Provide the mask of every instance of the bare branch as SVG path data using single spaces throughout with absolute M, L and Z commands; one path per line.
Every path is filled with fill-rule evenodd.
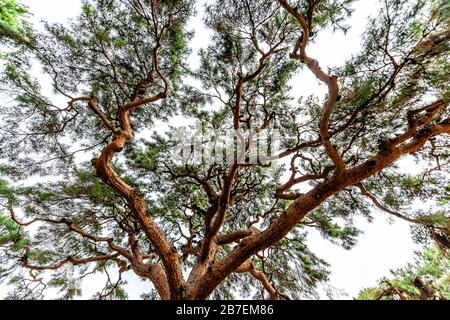
M 105 255 L 93 257 L 83 258 L 75 258 L 69 257 L 59 262 L 52 265 L 42 266 L 32 265 L 28 263 L 28 259 L 22 260 L 22 266 L 28 269 L 35 270 L 56 270 L 60 268 L 69 263 L 75 266 L 77 265 L 90 263 L 95 262 L 111 260 L 118 257 L 119 255 L 118 253 L 111 255 Z

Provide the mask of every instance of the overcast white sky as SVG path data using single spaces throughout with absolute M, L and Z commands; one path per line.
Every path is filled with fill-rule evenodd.
M 348 297 L 355 297 L 361 288 L 375 285 L 380 277 L 388 275 L 390 269 L 400 267 L 412 260 L 413 252 L 417 248 L 411 239 L 409 226 L 406 222 L 398 221 L 391 223 L 386 215 L 381 212 L 375 212 L 376 219 L 372 224 L 360 219 L 358 225 L 365 233 L 359 237 L 359 242 L 354 249 L 347 251 L 324 240 L 316 233 L 311 233 L 309 240 L 309 246 L 317 255 L 327 260 L 332 266 L 331 285 L 348 293 Z M 368 16 L 373 16 L 377 14 L 378 2 L 374 0 L 361 0 L 355 4 L 355 11 L 352 17 L 348 22 L 352 27 L 347 34 L 327 32 L 319 34 L 314 45 L 309 46 L 309 55 L 317 59 L 323 68 L 340 65 L 348 58 L 359 51 L 361 35 L 364 31 Z M 65 22 L 68 18 L 76 16 L 79 11 L 80 5 L 79 0 L 19 0 L 28 7 L 33 16 L 31 20 L 37 24 L 42 19 L 52 22 Z M 326 90 L 309 72 L 299 74 L 295 79 L 294 88 L 296 95 L 307 95 L 312 93 L 320 95 L 324 94 Z M 201 14 L 191 20 L 190 27 L 196 31 L 196 37 L 189 43 L 194 53 L 200 48 L 207 45 L 208 31 L 202 27 Z M 129 282 L 128 286 L 130 299 L 138 299 L 140 294 L 147 291 L 148 284 L 141 281 L 130 273 L 125 276 Z M 97 276 L 89 278 L 83 289 L 86 298 L 93 294 L 98 286 L 103 285 L 103 279 Z M 197 65 L 198 61 L 194 55 L 191 61 L 191 65 Z M 0 286 L 0 297 L 4 295 Z

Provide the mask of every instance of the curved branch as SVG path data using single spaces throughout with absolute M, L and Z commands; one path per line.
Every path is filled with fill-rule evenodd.
M 27 222 L 22 222 L 18 220 L 13 210 L 9 208 L 11 218 L 14 222 L 20 226 L 28 226 L 37 222 L 44 222 L 54 224 L 65 224 L 68 228 L 68 230 L 78 234 L 85 238 L 89 239 L 95 242 L 106 242 L 108 246 L 111 250 L 115 251 L 129 260 L 133 260 L 133 256 L 131 252 L 130 252 L 124 248 L 117 245 L 112 242 L 112 238 L 98 236 L 90 233 L 75 226 L 72 221 L 65 218 L 58 220 L 47 218 L 36 218 L 31 220 Z
M 383 211 L 388 213 L 401 219 L 411 223 L 418 224 L 424 224 L 412 218 L 410 218 L 395 211 L 391 210 L 383 205 L 376 196 L 372 194 L 367 190 L 363 184 L 364 183 L 360 183 L 356 185 L 360 190 L 362 195 L 363 195 L 369 198 L 374 204 L 377 207 Z
M 132 213 L 153 245 L 157 254 L 161 257 L 167 276 L 168 284 L 170 288 L 170 298 L 175 299 L 180 298 L 181 289 L 184 285 L 184 281 L 181 269 L 179 255 L 169 242 L 163 233 L 148 213 L 148 211 L 143 194 L 126 183 L 111 166 L 111 161 L 117 154 L 123 150 L 125 144 L 134 139 L 134 134 L 130 119 L 132 110 L 142 105 L 160 100 L 167 96 L 167 83 L 163 91 L 153 96 L 139 99 L 128 103 L 119 108 L 118 118 L 121 129 L 115 136 L 114 140 L 103 149 L 99 158 L 91 161 L 101 179 L 113 189 L 118 194 L 125 199 Z M 158 52 L 159 41 L 153 51 L 153 60 L 157 62 L 156 56 Z
M 306 65 L 314 75 L 328 87 L 328 96 L 319 125 L 321 141 L 329 157 L 335 165 L 336 174 L 340 177 L 345 169 L 346 165 L 344 161 L 336 149 L 330 141 L 331 135 L 329 131 L 329 123 L 332 112 L 338 100 L 339 94 L 339 90 L 336 76 L 331 76 L 324 72 L 320 67 L 318 61 L 309 57 L 306 52 L 306 47 L 308 43 L 310 30 L 311 26 L 308 26 L 303 16 L 295 9 L 284 0 L 279 0 L 282 7 L 296 19 L 303 31 L 303 36 L 300 38 L 295 46 L 291 57 Z
M 103 125 L 104 126 L 113 133 L 117 135 L 118 131 L 112 123 L 107 119 L 105 115 L 98 107 L 97 102 L 97 98 L 94 96 L 92 96 L 88 98 L 88 105 L 91 110 L 98 116 L 100 120 Z
M 256 279 L 261 282 L 261 283 L 270 296 L 270 299 L 274 300 L 277 299 L 280 294 L 279 293 L 273 286 L 270 282 L 267 277 L 263 272 L 256 270 L 252 263 L 248 260 L 246 261 L 233 272 L 240 273 L 244 273 L 248 272 L 249 273 Z
M 75 258 L 69 257 L 59 262 L 52 265 L 42 266 L 38 266 L 29 264 L 27 259 L 22 259 L 22 266 L 28 269 L 41 271 L 44 270 L 56 270 L 60 268 L 69 263 L 75 266 L 77 265 L 90 263 L 95 262 L 111 260 L 118 257 L 119 255 L 118 253 L 111 255 L 105 255 L 93 257 L 83 258 Z

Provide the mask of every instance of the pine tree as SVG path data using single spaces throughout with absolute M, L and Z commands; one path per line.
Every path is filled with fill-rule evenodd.
M 350 250 L 361 232 L 355 222 L 357 215 L 371 219 L 375 209 L 417 225 L 417 240 L 424 241 L 434 234 L 444 247 L 448 238 L 448 204 L 440 200 L 448 196 L 450 69 L 450 7 L 447 0 L 387 0 L 366 29 L 361 52 L 356 52 L 343 66 L 324 70 L 308 49 L 315 38 L 327 30 L 347 32 L 346 20 L 352 11 L 353 0 L 227 0 L 212 2 L 206 6 L 205 23 L 213 35 L 207 47 L 199 52 L 200 66 L 195 70 L 188 64 L 192 34 L 185 25 L 195 13 L 194 0 L 84 0 L 80 15 L 69 24 L 45 24 L 45 29 L 25 38 L 8 35 L 23 28 L 14 23 L 5 29 L 4 16 L 17 18 L 25 13 L 10 0 L 2 0 L 2 50 L 8 53 L 2 66 L 0 88 L 10 103 L 2 105 L 0 115 L 1 183 L 0 252 L 1 277 L 14 287 L 9 298 L 42 298 L 47 287 L 59 288 L 62 298 L 71 299 L 81 294 L 81 279 L 94 272 L 108 274 L 106 286 L 95 297 L 101 299 L 126 299 L 122 274 L 129 271 L 151 282 L 146 298 L 175 299 L 231 298 L 248 295 L 278 299 L 315 297 L 318 284 L 328 281 L 329 265 L 308 248 L 306 236 L 311 227 L 320 231 L 325 238 Z M 205 161 L 221 155 L 221 151 L 205 153 L 201 162 L 196 157 L 177 159 L 187 149 L 196 151 L 196 144 L 180 147 L 186 135 L 168 126 L 165 134 L 150 133 L 157 123 L 166 123 L 176 115 L 202 124 L 200 146 L 212 145 L 233 130 L 236 153 L 225 161 Z M 312 96 L 293 99 L 292 85 L 300 71 L 313 74 L 327 93 L 325 97 Z M 262 156 L 255 163 L 248 161 L 256 152 L 255 134 L 276 134 L 280 149 Z M 408 156 L 415 159 L 419 173 L 402 171 L 398 161 Z M 429 205 L 431 210 L 417 209 L 417 200 Z M 45 75 L 32 74 L 34 67 L 40 67 Z M 45 90 L 46 80 L 51 82 L 52 94 Z
M 450 257 L 435 247 L 428 247 L 422 252 L 418 252 L 415 263 L 400 269 L 393 271 L 393 279 L 385 278 L 381 280 L 379 286 L 374 288 L 366 288 L 359 293 L 357 299 L 364 300 L 450 300 Z

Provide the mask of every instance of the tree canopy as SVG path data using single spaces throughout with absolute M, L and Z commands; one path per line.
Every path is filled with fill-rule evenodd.
M 414 235 L 417 241 L 433 240 L 444 248 L 449 248 L 449 198 L 450 6 L 446 0 L 383 0 L 376 18 L 369 20 L 360 52 L 356 52 L 344 65 L 324 70 L 308 48 L 323 31 L 346 32 L 354 0 L 213 0 L 206 5 L 204 23 L 213 34 L 206 47 L 198 52 L 200 67 L 192 68 L 189 62 L 193 33 L 186 24 L 197 13 L 195 0 L 83 0 L 81 14 L 68 24 L 45 24 L 45 31 L 30 31 L 25 39 L 15 35 L 23 30 L 23 8 L 11 0 L 1 0 L 0 29 L 5 57 L 1 72 L 1 95 L 9 97 L 0 110 L 0 202 L 3 210 L 0 219 L 0 278 L 13 286 L 9 299 L 36 299 L 44 297 L 47 287 L 58 288 L 62 298 L 69 299 L 81 295 L 81 280 L 92 273 L 107 274 L 105 286 L 94 298 L 103 299 L 126 299 L 122 274 L 129 271 L 150 282 L 147 299 L 193 299 L 250 297 L 278 299 L 316 298 L 318 285 L 327 281 L 330 266 L 307 247 L 307 230 L 319 230 L 323 237 L 349 250 L 356 244 L 360 230 L 354 219 L 362 215 L 371 221 L 374 209 L 415 224 Z M 326 95 L 299 97 L 293 89 L 298 75 L 306 72 L 313 74 Z M 177 115 L 195 125 L 182 132 L 166 124 Z M 398 162 L 408 156 L 415 161 L 417 170 L 405 172 Z M 153 131 L 159 122 L 166 126 L 163 133 Z M 41 76 L 31 70 L 42 70 Z

